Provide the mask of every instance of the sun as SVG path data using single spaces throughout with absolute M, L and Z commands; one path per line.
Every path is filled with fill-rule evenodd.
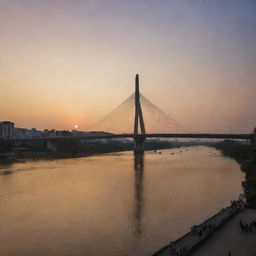
M 78 127 L 78 125 L 74 125 L 74 128 L 77 129 Z

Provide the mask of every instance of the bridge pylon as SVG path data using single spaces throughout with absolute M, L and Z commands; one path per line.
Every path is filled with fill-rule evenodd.
M 139 76 L 140 75 L 136 74 L 135 81 L 135 110 L 134 129 L 134 153 L 143 153 L 144 151 L 144 142 L 146 138 L 145 131 L 145 127 L 143 117 L 142 110 L 140 102 L 139 82 Z M 140 134 L 139 131 L 139 127 L 140 129 Z

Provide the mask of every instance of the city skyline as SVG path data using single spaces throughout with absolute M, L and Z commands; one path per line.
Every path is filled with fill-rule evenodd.
M 256 43 L 255 18 L 256 3 L 252 1 L 234 1 L 230 2 L 216 1 L 196 1 L 192 3 L 188 1 L 113 1 L 32 1 L 1 1 L 0 6 L 0 85 L 1 89 L 0 100 L 0 112 L 1 120 L 11 120 L 20 127 L 43 129 L 65 129 L 72 130 L 76 124 L 79 130 L 85 130 L 110 112 L 134 91 L 134 75 L 139 72 L 141 80 L 141 92 L 162 110 L 181 123 L 190 130 L 198 132 L 206 131 L 215 132 L 251 132 L 255 126 L 256 114 L 254 96 L 256 92 L 255 79 L 256 54 L 254 48 Z

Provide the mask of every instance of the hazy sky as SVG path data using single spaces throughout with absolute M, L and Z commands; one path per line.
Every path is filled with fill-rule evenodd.
M 128 97 L 134 91 L 134 75 L 139 72 L 141 80 L 141 91 L 146 97 L 189 129 L 194 131 L 239 132 L 251 131 L 256 123 L 256 0 L 101 0 L 0 0 L 0 120 L 12 120 L 19 127 L 70 129 L 77 123 L 82 131 L 91 124 L 101 118 Z

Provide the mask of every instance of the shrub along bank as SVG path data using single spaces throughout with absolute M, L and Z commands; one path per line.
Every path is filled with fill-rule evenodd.
M 216 144 L 216 148 L 222 151 L 223 154 L 230 157 L 234 158 L 240 165 L 243 172 L 244 170 L 245 174 L 245 179 L 242 183 L 243 189 L 244 189 L 244 193 L 246 198 L 247 206 L 251 208 L 256 208 L 256 146 L 254 145 L 248 145 L 237 142 L 231 141 L 225 141 Z

